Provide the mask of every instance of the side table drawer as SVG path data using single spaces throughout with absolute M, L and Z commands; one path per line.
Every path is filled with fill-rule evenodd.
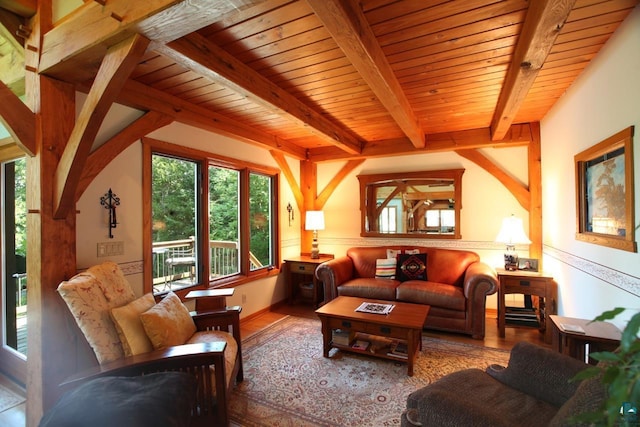
M 315 264 L 301 263 L 295 262 L 291 262 L 290 265 L 290 269 L 291 273 L 295 273 L 314 274 L 316 266 Z
M 501 279 L 501 283 L 504 287 L 503 293 L 527 293 L 531 292 L 534 294 L 545 293 L 546 291 L 547 279 L 529 278 L 518 278 L 506 277 Z

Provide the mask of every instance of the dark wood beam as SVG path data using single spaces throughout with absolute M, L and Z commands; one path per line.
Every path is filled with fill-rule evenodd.
M 159 48 L 155 50 L 172 59 L 183 66 L 208 79 L 230 89 L 264 108 L 269 112 L 285 118 L 308 129 L 319 138 L 352 154 L 360 153 L 362 144 L 354 133 L 333 122 L 263 76 L 199 34 L 193 33 Z
M 236 121 L 225 116 L 163 92 L 130 80 L 118 96 L 118 102 L 128 106 L 142 110 L 159 112 L 173 117 L 176 121 L 223 135 L 238 139 L 242 141 L 269 149 L 274 149 L 281 151 L 298 159 L 305 159 L 307 155 L 306 150 L 278 137 L 259 130 L 247 124 Z
M 150 40 L 138 35 L 132 37 L 110 48 L 105 56 L 101 67 L 81 110 L 59 163 L 55 178 L 55 202 L 54 218 L 64 218 L 70 210 L 75 209 L 75 196 L 79 180 L 86 163 L 92 144 L 103 121 L 117 95 L 142 56 L 146 50 Z
M 86 189 L 96 176 L 119 154 L 133 143 L 151 132 L 167 125 L 174 121 L 172 117 L 156 112 L 151 111 L 144 114 L 143 116 L 136 120 L 91 153 L 88 158 L 85 167 L 82 172 L 76 191 L 76 201 L 79 200 Z
M 11 89 L 0 80 L 0 121 L 7 129 L 12 136 L 17 145 L 23 149 L 25 153 L 31 156 L 35 155 L 36 151 L 35 132 L 35 115 L 11 90 Z
M 103 5 L 96 1 L 87 1 L 71 16 L 45 34 L 39 71 L 66 81 L 75 82 L 90 80 L 94 77 L 105 53 L 108 48 L 138 33 L 155 42 L 164 43 L 181 37 L 215 22 L 222 16 L 237 10 L 242 10 L 259 3 L 264 0 L 256 0 L 249 2 L 245 0 L 149 0 L 133 2 L 129 0 L 109 0 Z M 89 22 L 91 30 L 86 29 Z
M 529 7 L 522 31 L 519 36 L 517 46 L 500 94 L 491 124 L 492 136 L 493 141 L 503 139 L 519 110 L 554 44 L 557 37 L 574 5 L 575 0 L 541 0 L 529 2 Z
M 357 2 L 345 0 L 306 0 L 341 49 L 402 130 L 414 147 L 422 149 L 425 145 L 425 136 L 420 124 L 405 95 L 373 32 Z

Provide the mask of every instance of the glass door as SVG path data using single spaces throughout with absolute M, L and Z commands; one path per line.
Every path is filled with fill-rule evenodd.
M 0 320 L 2 324 L 2 346 L 0 350 L 0 365 L 6 374 L 24 383 L 26 379 L 27 331 L 27 294 L 26 253 L 26 159 L 21 159 L 2 163 L 2 186 L 1 190 L 2 200 L 1 224 L 2 272 L 2 316 Z

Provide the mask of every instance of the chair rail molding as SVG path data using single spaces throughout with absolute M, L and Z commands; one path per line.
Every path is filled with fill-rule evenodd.
M 543 254 L 559 261 L 582 272 L 590 275 L 620 289 L 630 293 L 636 296 L 640 296 L 640 278 L 608 267 L 606 266 L 550 246 L 545 245 L 543 249 Z

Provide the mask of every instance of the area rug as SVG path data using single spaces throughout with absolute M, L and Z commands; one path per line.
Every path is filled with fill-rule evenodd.
M 441 339 L 423 337 L 423 349 L 414 366 L 414 377 L 408 377 L 406 363 L 332 350 L 329 358 L 323 357 L 320 320 L 292 317 L 288 317 L 243 341 L 244 381 L 235 388 L 230 405 L 230 413 L 233 425 L 251 426 L 399 426 L 401 414 L 406 404 L 406 398 L 411 392 L 435 381 L 446 374 L 468 368 L 484 368 L 493 363 L 505 365 L 509 357 L 508 351 L 446 341 Z
M 11 390 L 1 385 L 0 386 L 0 413 L 24 402 L 25 398 L 15 393 Z

